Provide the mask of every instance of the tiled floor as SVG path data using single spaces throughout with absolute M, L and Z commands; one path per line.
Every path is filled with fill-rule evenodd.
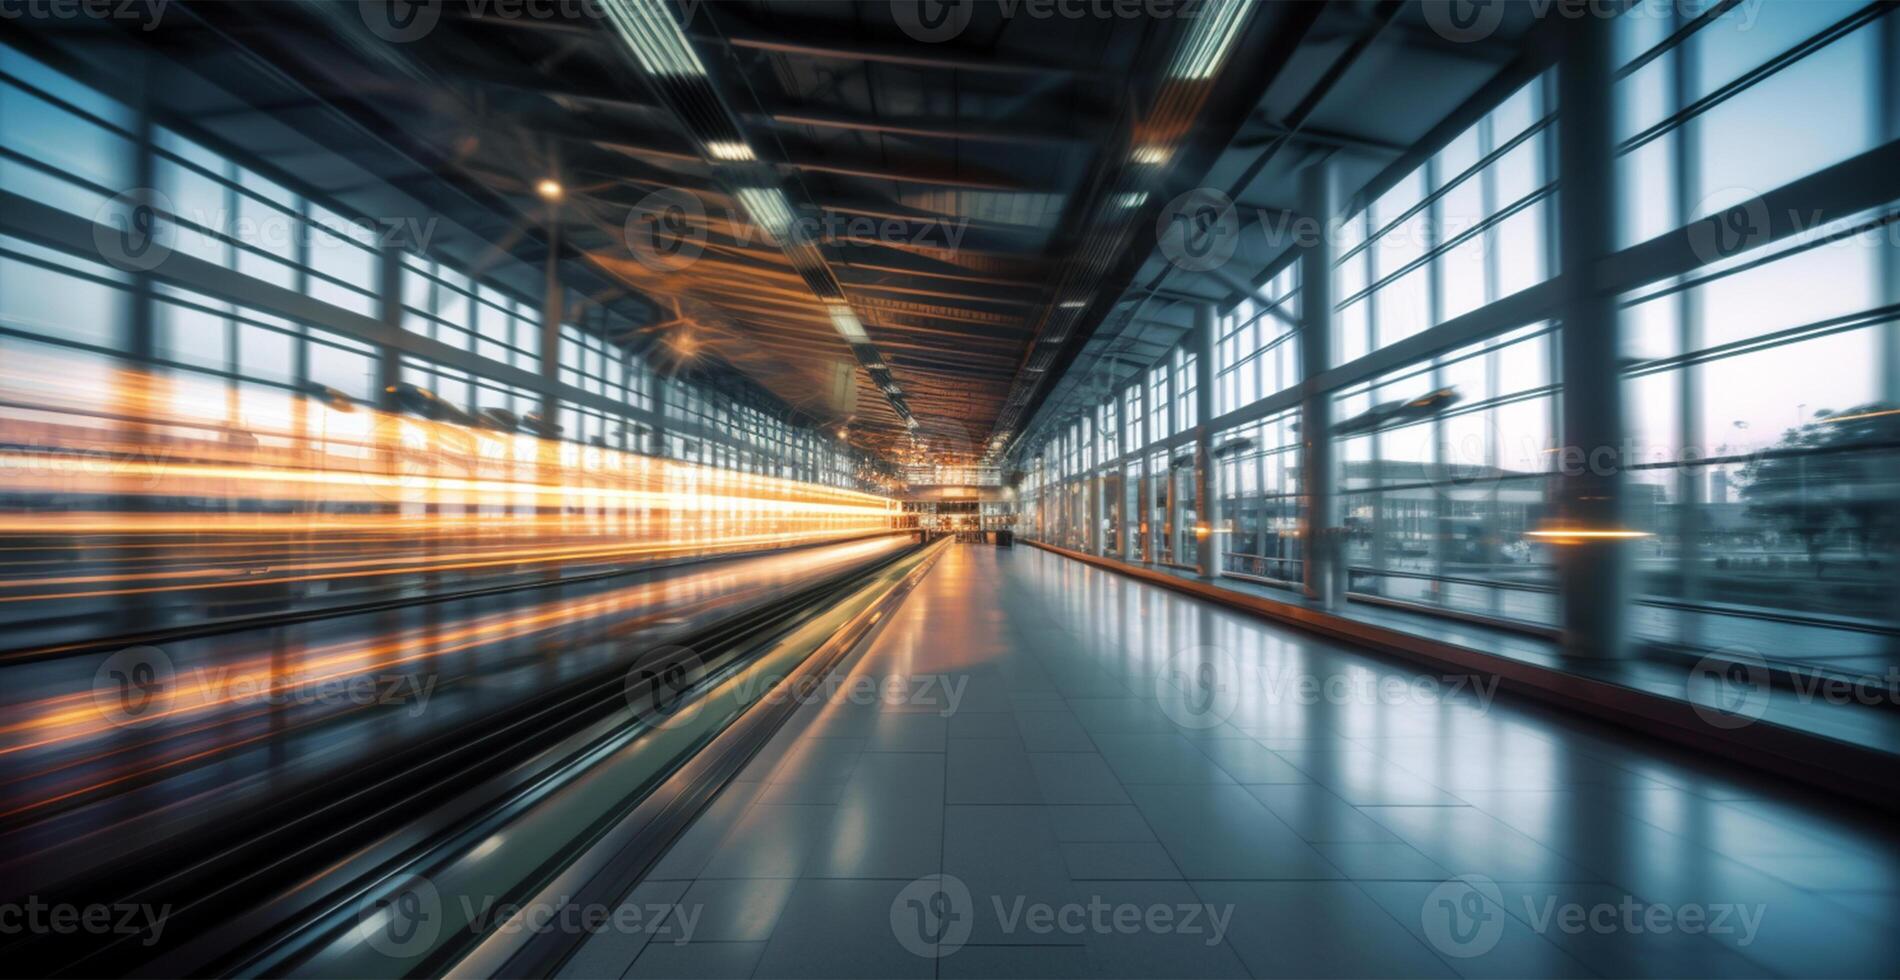
M 672 901 L 694 927 L 635 938 L 602 934 L 568 968 L 572 975 L 790 977 L 1895 976 L 1892 938 L 1900 921 L 1900 835 L 1794 788 L 1634 739 L 1585 719 L 1420 677 L 1411 669 L 1037 550 L 955 546 L 848 671 L 853 682 L 808 705 L 666 856 L 629 901 Z

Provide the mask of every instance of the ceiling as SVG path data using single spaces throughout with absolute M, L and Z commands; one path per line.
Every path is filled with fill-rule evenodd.
M 641 310 L 642 327 L 618 338 L 667 369 L 729 368 L 750 377 L 802 415 L 891 460 L 994 457 L 1029 425 L 1061 413 L 1184 329 L 1183 299 L 1238 296 L 1232 275 L 1185 274 L 1158 264 L 1154 223 L 1169 199 L 1206 184 L 1249 206 L 1289 208 L 1292 173 L 1320 155 L 1348 159 L 1354 188 L 1371 179 L 1518 56 L 1510 24 L 1490 43 L 1454 44 L 1432 33 L 1416 5 L 1385 2 L 1218 4 L 769 0 L 428 3 L 328 1 L 310 4 L 188 3 L 203 59 L 247 53 L 461 195 L 512 215 L 503 245 L 532 267 L 550 250 L 606 285 L 594 298 Z M 1264 267 L 1273 257 L 1243 253 L 1235 268 Z M 543 179 L 561 185 L 557 203 L 536 192 Z

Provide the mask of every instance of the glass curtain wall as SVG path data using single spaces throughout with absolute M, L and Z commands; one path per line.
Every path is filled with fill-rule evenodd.
M 1645 5 L 1616 19 L 1617 202 L 1605 215 L 1625 250 L 1767 194 L 1788 194 L 1797 233 L 1757 248 L 1776 214 L 1706 226 L 1719 241 L 1692 242 L 1701 267 L 1621 296 L 1627 523 L 1632 532 L 1632 630 L 1639 640 L 1701 648 L 1774 645 L 1774 655 L 1869 670 L 1900 635 L 1900 453 L 1900 202 L 1804 222 L 1803 198 L 1827 191 L 1798 181 L 1900 140 L 1900 11 L 1860 0 L 1819 0 L 1759 6 Z M 1353 597 L 1547 630 L 1559 623 L 1553 546 L 1536 532 L 1553 518 L 1559 481 L 1576 456 L 1560 445 L 1560 324 L 1547 305 L 1515 321 L 1498 306 L 1555 275 L 1557 67 L 1524 84 L 1348 214 L 1331 246 L 1336 306 L 1330 349 L 1336 500 Z M 1213 358 L 1212 446 L 1221 498 L 1222 574 L 1286 585 L 1300 581 L 1310 527 L 1301 511 L 1298 263 L 1286 258 L 1260 294 L 1216 311 L 1207 350 L 1173 349 L 1101 404 L 1119 404 L 1119 458 L 1098 461 L 1121 474 L 1131 534 L 1103 548 L 1131 559 L 1191 565 L 1197 546 L 1193 468 L 1179 466 L 1196 423 L 1194 357 Z M 1427 333 L 1454 339 L 1409 362 L 1388 356 L 1392 346 Z
M 17 365 L 40 359 L 72 377 L 95 377 L 100 393 L 118 392 L 122 373 L 134 367 L 161 382 L 158 396 L 238 441 L 272 440 L 272 433 L 303 433 L 326 452 L 359 454 L 371 416 L 349 404 L 380 404 L 378 351 L 319 322 L 304 322 L 142 277 L 79 254 L 51 249 L 0 231 L 0 359 Z M 382 261 L 389 230 L 301 189 L 291 175 L 270 173 L 157 120 L 147 128 L 130 105 L 0 44 L 0 191 L 89 220 L 109 214 L 112 199 L 148 171 L 173 251 L 273 287 L 296 291 L 347 317 L 380 317 Z M 571 297 L 561 333 L 558 382 L 600 400 L 564 406 L 561 438 L 593 448 L 621 448 L 841 486 L 854 486 L 856 466 L 849 451 L 770 412 L 684 380 L 657 381 L 637 356 L 606 340 L 633 326 L 618 314 Z M 540 373 L 540 297 L 513 293 L 489 275 L 477 275 L 442 257 L 403 249 L 398 277 L 401 328 L 504 369 L 512 376 Z M 520 417 L 540 409 L 541 395 L 470 370 L 405 355 L 394 373 L 473 416 L 500 409 Z M 662 408 L 667 416 L 692 423 L 715 440 L 661 440 L 628 417 Z

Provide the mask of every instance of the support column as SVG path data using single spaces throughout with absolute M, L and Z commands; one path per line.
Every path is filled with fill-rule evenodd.
M 380 319 L 384 328 L 392 337 L 402 330 L 403 311 L 402 290 L 402 249 L 395 247 L 385 247 L 381 252 L 378 293 Z M 381 344 L 376 347 L 376 375 L 374 397 L 376 409 L 394 413 L 398 408 L 393 390 L 401 381 L 401 352 L 389 344 Z
M 1208 529 L 1204 536 L 1197 527 L 1186 528 L 1186 533 L 1197 538 L 1197 570 L 1200 577 L 1209 579 L 1218 578 L 1223 566 L 1222 549 L 1224 541 L 1218 482 L 1219 464 L 1213 454 L 1214 433 L 1211 425 L 1215 392 L 1214 351 L 1217 341 L 1215 308 L 1210 304 L 1199 304 L 1195 310 L 1194 349 L 1196 353 L 1196 407 L 1194 450 L 1197 504 L 1200 525 Z
M 1614 249 L 1611 216 L 1616 213 L 1613 116 L 1610 95 L 1613 79 L 1612 21 L 1586 17 L 1574 23 L 1567 50 L 1558 67 L 1557 154 L 1560 188 L 1557 194 L 1562 371 L 1560 475 L 1555 506 L 1559 527 L 1592 532 L 1625 530 L 1622 442 L 1623 397 L 1617 360 L 1618 313 L 1614 297 L 1597 288 L 1593 276 L 1600 260 Z M 1583 537 L 1556 548 L 1566 655 L 1620 659 L 1627 650 L 1626 596 L 1629 542 L 1623 539 Z
M 1900 140 L 1900 15 L 1890 13 L 1882 19 L 1882 56 L 1878 59 L 1880 131 L 1885 141 Z M 1886 407 L 1900 407 L 1900 322 L 1889 322 L 1881 328 L 1881 378 L 1880 399 Z M 1900 244 L 1889 229 L 1883 250 L 1884 258 L 1881 268 L 1883 303 L 1900 303 Z M 1890 588 L 1900 589 L 1900 542 L 1890 543 L 1884 559 L 1891 570 L 1888 574 Z M 1900 663 L 1900 637 L 1890 634 L 1884 646 L 1890 665 Z M 1900 619 L 1900 615 L 1889 614 L 1888 622 Z
M 1091 554 L 1101 556 L 1106 554 L 1104 528 L 1106 510 L 1104 496 L 1106 485 L 1101 469 L 1098 465 L 1092 469 L 1087 482 L 1091 498 L 1091 521 L 1088 539 Z
M 1332 608 L 1344 599 L 1334 592 L 1333 564 L 1345 558 L 1335 546 L 1336 507 L 1334 447 L 1331 437 L 1331 393 L 1318 390 L 1314 380 L 1330 367 L 1334 320 L 1334 270 L 1331 244 L 1338 207 L 1337 183 L 1331 160 L 1320 160 L 1301 173 L 1301 213 L 1320 227 L 1314 241 L 1306 244 L 1300 257 L 1301 297 L 1300 355 L 1302 368 L 1300 492 L 1304 512 L 1302 526 L 1302 580 L 1305 594 Z
M 1879 79 L 1878 108 L 1882 138 L 1888 142 L 1900 140 L 1900 16 L 1890 14 L 1882 18 L 1883 54 L 1879 60 Z M 1889 406 L 1900 406 L 1900 322 L 1889 322 L 1882 330 L 1882 376 L 1881 399 Z M 1884 302 L 1889 304 L 1900 302 L 1900 243 L 1895 243 L 1889 233 L 1881 271 Z
M 1694 459 L 1718 455 L 1718 446 L 1703 444 L 1704 425 L 1702 392 L 1705 373 L 1702 363 L 1690 363 L 1678 371 L 1679 462 L 1675 484 L 1677 521 L 1675 528 L 1678 544 L 1677 568 L 1683 601 L 1696 602 L 1705 599 L 1702 540 L 1705 526 L 1706 488 L 1713 468 L 1687 465 Z M 1670 139 L 1675 140 L 1677 224 L 1687 225 L 1705 190 L 1701 187 L 1700 116 L 1686 119 Z M 1703 304 L 1699 291 L 1691 289 L 1678 293 L 1674 299 L 1678 325 L 1678 350 L 1684 354 L 1703 348 Z M 1694 101 L 1694 80 L 1699 76 L 1696 44 L 1682 44 L 1671 52 L 1673 97 L 1667 109 L 1673 113 Z M 1701 616 L 1679 616 L 1675 640 L 1694 648 L 1702 644 Z M 1675 17 L 1686 21 L 1687 14 L 1679 9 Z
M 559 405 L 555 393 L 559 380 L 560 330 L 564 315 L 564 292 L 559 273 L 559 260 L 561 245 L 561 229 L 558 202 L 549 204 L 547 239 L 547 255 L 544 268 L 544 291 L 540 342 L 541 416 L 550 425 L 559 424 Z M 572 439 L 577 433 L 563 433 Z
M 1141 525 L 1146 528 L 1137 560 L 1149 563 L 1155 562 L 1158 553 L 1157 537 L 1160 529 L 1151 521 L 1155 507 L 1153 496 L 1153 476 L 1151 470 L 1151 454 L 1146 433 L 1153 431 L 1152 412 L 1146 375 L 1146 370 L 1136 372 L 1138 394 L 1142 407 L 1142 432 L 1137 435 L 1139 473 L 1138 502 Z

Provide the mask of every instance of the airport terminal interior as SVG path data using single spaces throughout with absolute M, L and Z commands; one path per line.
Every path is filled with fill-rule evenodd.
M 0 0 L 0 975 L 36 977 L 923 978 L 1900 977 L 1900 0 Z

